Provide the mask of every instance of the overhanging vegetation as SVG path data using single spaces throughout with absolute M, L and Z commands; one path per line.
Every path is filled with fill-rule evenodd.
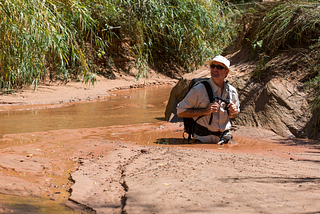
M 199 1 L 189 0 L 142 0 L 138 1 L 132 0 L 99 0 L 95 1 L 81 0 L 55 0 L 51 1 L 29 0 L 5 0 L 0 2 L 0 49 L 1 53 L 0 62 L 0 88 L 7 91 L 23 85 L 30 84 L 37 86 L 40 80 L 48 76 L 53 80 L 58 78 L 65 81 L 71 78 L 77 78 L 82 81 L 94 83 L 97 70 L 94 64 L 96 58 L 104 58 L 110 61 L 109 65 L 113 67 L 111 48 L 118 47 L 119 43 L 127 45 L 125 49 L 134 60 L 134 65 L 139 71 L 137 78 L 143 75 L 147 77 L 146 72 L 149 63 L 161 68 L 164 64 L 173 63 L 187 70 L 191 70 L 201 64 L 205 60 L 215 54 L 219 54 L 232 40 L 236 33 L 236 26 L 234 21 L 235 13 L 229 6 L 212 0 L 203 0 Z

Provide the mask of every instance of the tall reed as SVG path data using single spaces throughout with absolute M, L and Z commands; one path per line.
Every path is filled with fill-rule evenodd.
M 320 35 L 320 9 L 319 11 L 320 3 L 297 2 L 293 1 L 294 2 L 287 2 L 280 4 L 274 8 L 266 14 L 263 21 L 257 28 L 257 33 L 253 42 L 253 43 L 262 42 L 261 46 L 263 50 L 271 54 L 278 50 L 279 48 L 286 49 L 303 47 L 307 47 L 316 43 Z
M 133 0 L 129 1 L 123 1 L 123 14 L 130 14 L 123 18 L 124 27 L 123 31 L 125 35 L 129 35 L 135 32 L 135 36 L 131 39 L 133 43 L 139 45 L 138 47 L 143 47 L 145 53 L 148 53 L 148 58 L 156 64 L 160 65 L 165 62 L 173 62 L 181 64 L 184 68 L 191 70 L 202 64 L 203 60 L 221 52 L 230 42 L 236 33 L 235 29 L 235 25 L 232 20 L 234 14 L 230 7 L 225 6 L 215 1 L 207 0 L 196 1 L 194 0 L 173 0 L 169 1 L 165 0 L 146 0 L 136 1 Z M 135 50 L 135 45 L 132 50 Z
M 84 0 L 2 0 L 0 4 L 0 87 L 9 90 L 13 88 L 27 84 L 37 85 L 41 79 L 48 75 L 51 79 L 59 78 L 65 80 L 76 76 L 86 82 L 90 81 L 94 82 L 94 72 L 91 68 L 89 58 L 96 57 L 102 53 L 109 56 L 108 47 L 119 41 L 128 41 L 128 51 L 134 54 L 136 66 L 139 70 L 138 76 L 146 76 L 147 70 L 150 63 L 161 68 L 164 63 L 173 63 L 191 71 L 212 55 L 221 53 L 224 47 L 231 41 L 236 32 L 236 26 L 233 20 L 235 12 L 228 6 L 212 0 L 156 0 L 98 0 L 94 1 Z M 88 46 L 93 50 L 88 51 Z M 90 51 L 94 54 L 89 56 Z
M 67 80 L 70 75 L 70 68 L 77 63 L 81 64 L 78 68 L 80 74 L 85 78 L 88 74 L 88 68 L 82 46 L 83 44 L 83 36 L 88 37 L 87 33 L 92 31 L 95 22 L 80 1 L 72 0 L 61 1 L 57 0 L 52 1 L 34 0 L 3 0 L 0 4 L 0 18 L 1 22 L 0 27 L 0 49 L 1 53 L 0 62 L 0 88 L 10 89 L 20 85 L 29 84 L 37 85 L 41 78 L 43 78 L 48 70 L 56 76 Z

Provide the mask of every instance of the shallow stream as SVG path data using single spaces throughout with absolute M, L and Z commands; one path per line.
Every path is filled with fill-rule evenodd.
M 45 131 L 54 130 L 102 127 L 118 125 L 122 125 L 146 123 L 153 123 L 164 119 L 164 112 L 172 87 L 168 86 L 160 86 L 158 87 L 151 87 L 139 89 L 120 91 L 122 92 L 115 93 L 99 101 L 71 104 L 71 105 L 59 108 L 51 108 L 47 107 L 39 109 L 39 108 L 20 111 L 0 111 L 0 135 L 7 134 Z

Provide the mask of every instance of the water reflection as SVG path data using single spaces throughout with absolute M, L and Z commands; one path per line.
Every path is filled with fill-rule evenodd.
M 0 194 L 1 212 L 0 213 L 14 213 L 27 214 L 48 213 L 59 213 L 70 214 L 74 214 L 78 213 L 76 212 L 70 208 L 67 207 L 62 205 L 57 206 L 56 202 L 55 202 L 51 200 L 43 199 L 35 197 L 23 197 L 4 195 Z
M 39 109 L 24 111 L 16 111 L 0 112 L 0 135 L 7 134 L 43 131 L 66 129 L 103 127 L 117 125 L 137 124 L 144 123 L 152 123 L 164 119 L 164 110 L 172 88 L 172 86 L 160 86 L 158 87 L 151 87 L 140 89 L 135 89 L 119 92 L 114 96 L 107 97 L 105 101 L 81 103 L 59 108 Z

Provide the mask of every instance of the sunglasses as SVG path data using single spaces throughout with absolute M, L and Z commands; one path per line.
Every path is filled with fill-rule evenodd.
M 210 68 L 212 69 L 217 68 L 217 70 L 221 70 L 226 69 L 225 67 L 220 65 L 210 64 Z

